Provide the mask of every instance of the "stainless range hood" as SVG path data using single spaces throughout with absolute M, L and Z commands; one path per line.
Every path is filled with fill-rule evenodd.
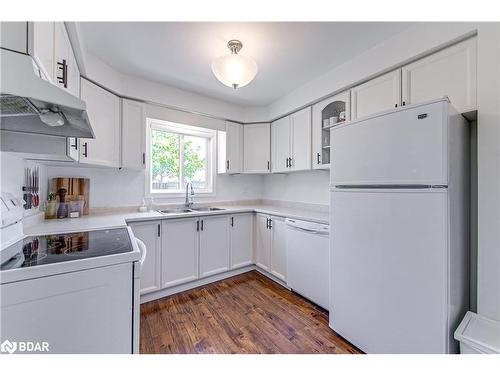
M 29 55 L 19 53 L 4 49 L 0 49 L 0 129 L 16 132 L 29 133 L 65 137 L 96 138 L 87 115 L 85 102 L 41 78 L 37 65 Z

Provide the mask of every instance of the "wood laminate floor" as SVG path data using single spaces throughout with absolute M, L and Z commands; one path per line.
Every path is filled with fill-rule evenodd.
M 141 305 L 141 353 L 325 353 L 360 353 L 360 351 L 332 331 L 328 326 L 328 312 L 256 272 L 252 271 L 214 283 Z

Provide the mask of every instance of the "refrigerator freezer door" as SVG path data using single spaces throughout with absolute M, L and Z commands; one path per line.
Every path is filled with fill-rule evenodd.
M 331 186 L 348 185 L 447 185 L 447 163 L 448 101 L 439 101 L 431 104 L 407 108 L 357 121 L 341 126 L 332 128 L 331 135 L 332 159 Z
M 448 348 L 447 309 L 447 189 L 369 189 L 348 190 L 336 190 L 331 193 L 332 204 L 331 241 L 331 291 L 330 326 L 338 333 L 367 353 L 446 353 Z

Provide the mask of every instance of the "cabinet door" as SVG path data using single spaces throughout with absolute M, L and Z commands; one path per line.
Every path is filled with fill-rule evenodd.
M 91 125 L 95 133 L 95 139 L 80 139 L 80 163 L 84 163 L 91 164 L 114 167 L 119 167 L 120 133 L 120 101 L 118 97 L 113 94 L 82 78 L 81 85 L 81 98 L 87 103 L 87 111 Z
M 264 270 L 269 271 L 270 269 L 270 262 L 271 240 L 271 232 L 267 225 L 269 216 L 260 214 L 255 214 L 255 249 L 256 265 Z
M 70 44 L 70 52 L 68 66 L 67 70 L 68 80 L 68 91 L 76 97 L 80 97 L 80 74 L 76 59 Z
M 226 162 L 227 166 L 226 168 L 228 173 L 241 173 L 242 169 L 243 145 L 243 132 L 242 125 L 237 123 L 227 122 L 227 137 L 226 142 L 227 158 Z
M 66 74 L 64 66 L 68 66 L 71 47 L 69 41 L 64 24 L 63 22 L 55 22 L 54 29 L 54 63 L 52 67 L 53 71 L 54 84 L 64 89 L 68 90 L 67 79 L 63 76 Z
M 422 102 L 448 96 L 453 106 L 462 114 L 476 109 L 476 38 L 472 38 L 447 48 L 417 61 L 402 68 L 403 100 L 406 104 Z
M 286 264 L 287 260 L 286 245 L 286 230 L 285 221 L 283 218 L 273 217 L 271 219 L 271 241 L 270 272 L 275 276 L 285 281 L 286 281 Z
M 198 278 L 199 253 L 198 249 L 199 239 L 197 229 L 197 218 L 188 218 L 190 219 L 170 220 L 163 220 L 162 225 L 161 241 L 162 241 L 161 273 L 162 287 L 165 288 L 195 280 Z
M 211 217 L 204 217 L 200 218 L 200 244 L 199 248 L 200 258 L 200 277 L 205 277 L 229 270 L 230 257 L 229 240 L 229 216 L 213 216 Z
M 130 225 L 134 234 L 134 236 L 143 241 L 146 246 L 147 251 L 140 278 L 140 288 L 141 294 L 152 292 L 161 289 L 161 236 L 160 238 L 161 231 L 161 221 L 150 221 L 142 223 L 134 223 Z
M 123 168 L 126 168 L 139 170 L 145 168 L 145 138 L 146 122 L 144 112 L 144 107 L 142 103 L 135 101 L 126 99 L 122 99 L 122 122 L 121 131 L 122 135 L 121 154 L 121 164 Z
M 244 214 L 240 215 L 235 215 L 230 218 L 230 238 L 231 260 L 231 269 L 237 268 L 249 265 L 253 263 L 253 214 Z
M 271 125 L 271 172 L 285 172 L 289 170 L 287 161 L 290 156 L 290 117 L 288 116 L 281 119 L 274 121 Z
M 7 22 L 3 21 L 5 22 L 0 22 L 0 47 L 11 50 L 23 53 L 27 53 L 28 27 L 28 22 Z
M 351 89 L 352 107 L 352 119 L 357 119 L 375 113 L 391 109 L 400 105 L 401 99 L 401 69 L 383 75 Z
M 301 170 L 307 170 L 311 169 L 311 107 L 307 107 L 290 115 L 290 136 L 291 158 L 291 165 L 289 169 L 294 171 Z
M 36 62 L 44 78 L 52 83 L 55 83 L 54 75 L 55 57 L 54 45 L 55 41 L 55 22 L 34 22 L 29 25 L 32 27 L 32 31 L 30 31 L 30 35 L 32 35 L 32 43 L 30 43 L 30 54 Z
M 350 91 L 348 91 L 322 101 L 316 104 L 312 108 L 312 169 L 329 169 L 331 157 L 330 118 L 337 119 L 338 123 L 351 120 L 350 111 Z M 345 116 L 344 120 L 341 119 Z
M 270 123 L 265 123 L 263 124 L 247 124 L 243 126 L 244 151 L 243 164 L 244 166 L 243 171 L 246 173 L 270 173 L 270 151 L 271 147 L 270 142 Z

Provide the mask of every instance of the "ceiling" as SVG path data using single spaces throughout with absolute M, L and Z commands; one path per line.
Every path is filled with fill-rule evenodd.
M 121 72 L 245 106 L 256 106 L 267 105 L 309 81 L 316 78 L 409 27 L 412 23 L 368 22 L 265 22 L 222 23 L 212 22 L 79 22 L 86 50 Z M 252 57 L 258 63 L 259 71 L 254 81 L 247 86 L 234 90 L 221 84 L 214 76 L 211 70 L 211 61 L 221 55 L 229 53 L 226 44 L 229 39 L 240 39 L 244 45 L 241 53 Z

